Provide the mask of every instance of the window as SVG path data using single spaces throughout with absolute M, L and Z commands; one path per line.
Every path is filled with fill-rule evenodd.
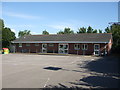
M 35 43 L 35 46 L 39 46 L 39 43 Z
M 30 46 L 30 44 L 28 43 L 26 43 L 26 46 Z
M 64 49 L 68 49 L 68 45 L 64 45 L 63 47 Z
M 74 47 L 75 50 L 79 50 L 80 49 L 80 45 L 79 44 L 75 44 Z
M 63 54 L 68 53 L 68 44 L 59 44 L 59 53 L 65 53 Z
M 99 50 L 100 46 L 96 44 L 95 46 L 94 44 L 94 49 L 97 50 Z
M 22 43 L 19 43 L 19 47 L 22 47 Z
M 88 49 L 88 45 L 87 44 L 83 44 L 82 46 L 82 50 L 87 50 Z
M 51 43 L 50 45 L 49 43 L 49 47 L 53 47 L 55 45 Z

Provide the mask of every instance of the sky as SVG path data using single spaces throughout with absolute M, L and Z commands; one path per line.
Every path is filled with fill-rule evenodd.
M 108 22 L 117 22 L 118 20 L 118 2 L 2 2 L 2 18 L 4 21 L 5 26 L 11 28 L 11 30 L 15 32 L 17 37 L 20 30 L 22 31 L 25 30 L 31 30 L 31 33 L 34 34 L 42 34 L 43 29 L 44 30 L 46 30 L 51 34 L 56 34 L 58 31 L 63 30 L 64 30 L 65 27 L 70 27 L 74 32 L 78 31 L 78 28 L 82 27 L 86 27 L 90 26 L 94 29 L 100 29 L 104 31 L 105 28 L 109 26 Z

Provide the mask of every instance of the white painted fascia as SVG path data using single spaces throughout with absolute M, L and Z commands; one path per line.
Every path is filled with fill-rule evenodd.
M 12 43 L 108 43 L 110 42 L 106 42 L 94 41 L 12 41 Z

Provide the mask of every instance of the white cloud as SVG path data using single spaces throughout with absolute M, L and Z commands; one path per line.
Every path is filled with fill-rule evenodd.
M 15 29 L 11 29 L 11 31 L 15 33 L 17 31 Z
M 3 12 L 3 15 L 7 15 L 8 16 L 20 18 L 27 19 L 40 19 L 40 17 L 38 16 L 34 16 L 26 14 L 19 13 L 7 12 Z
M 18 31 L 12 28 L 12 29 L 10 30 L 14 32 L 16 37 L 18 38 Z

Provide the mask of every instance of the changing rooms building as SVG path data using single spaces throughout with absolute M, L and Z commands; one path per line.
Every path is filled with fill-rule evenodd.
M 111 49 L 112 43 L 112 34 L 108 33 L 84 33 L 80 34 L 63 34 L 47 35 L 32 35 L 24 36 L 13 41 L 11 42 L 15 45 L 16 51 L 17 52 L 21 52 L 42 53 L 56 53 L 71 54 L 88 55 L 96 55 L 105 54 L 109 54 Z

